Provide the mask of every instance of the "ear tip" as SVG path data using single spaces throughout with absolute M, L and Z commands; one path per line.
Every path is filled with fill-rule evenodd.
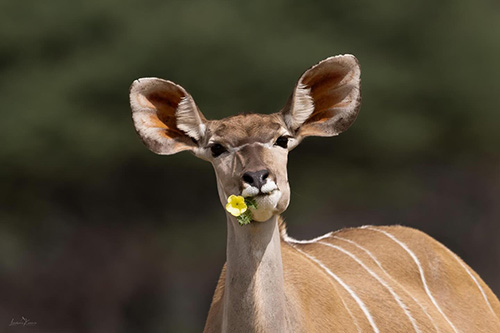
M 130 94 L 146 92 L 151 90 L 155 90 L 161 87 L 165 87 L 167 86 L 172 87 L 172 86 L 183 91 L 185 90 L 179 85 L 171 81 L 163 79 L 156 77 L 142 77 L 144 78 L 139 78 L 133 81 L 130 87 Z
M 346 53 L 347 54 L 342 54 L 328 57 L 322 61 L 338 60 L 353 61 L 354 61 L 358 62 L 357 58 L 352 54 Z
M 359 61 L 354 55 L 350 54 L 344 54 L 342 55 L 338 55 L 329 57 L 321 61 L 316 65 L 314 67 L 327 63 L 336 63 L 350 67 L 355 70 L 360 71 L 360 65 Z
M 155 77 L 144 77 L 136 79 L 132 82 L 132 83 L 130 87 L 131 90 L 140 88 L 141 87 L 145 85 L 151 84 L 153 82 L 158 80 L 162 80 L 162 79 Z

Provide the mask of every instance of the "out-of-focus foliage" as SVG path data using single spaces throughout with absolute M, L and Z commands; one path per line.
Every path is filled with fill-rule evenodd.
M 461 255 L 499 294 L 500 228 L 500 96 L 500 7 L 497 1 L 411 1 L 407 0 L 355 1 L 231 1 L 227 0 L 181 1 L 52 0 L 48 1 L 3 1 L 0 6 L 0 223 L 0 323 L 26 316 L 39 323 L 31 332 L 119 332 L 201 331 L 224 255 L 225 239 L 224 211 L 217 199 L 215 181 L 210 165 L 184 153 L 168 157 L 155 156 L 142 145 L 133 130 L 128 103 L 128 87 L 137 77 L 158 76 L 181 84 L 192 94 L 207 118 L 219 118 L 246 111 L 268 113 L 278 111 L 288 97 L 297 78 L 308 67 L 332 54 L 351 53 L 357 55 L 362 67 L 363 107 L 354 127 L 336 139 L 309 138 L 289 156 L 293 203 L 285 214 L 293 237 L 309 237 L 337 228 L 367 224 L 406 224 L 426 231 Z M 194 198 L 207 203 L 198 212 L 184 209 L 185 202 Z

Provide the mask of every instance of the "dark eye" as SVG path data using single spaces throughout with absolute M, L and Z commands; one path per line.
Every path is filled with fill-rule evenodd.
M 288 137 L 284 136 L 281 136 L 276 140 L 275 145 L 277 145 L 281 147 L 286 149 L 288 144 Z
M 220 145 L 222 144 L 215 143 L 210 147 L 212 154 L 213 157 L 217 157 L 223 153 L 227 151 L 224 146 Z

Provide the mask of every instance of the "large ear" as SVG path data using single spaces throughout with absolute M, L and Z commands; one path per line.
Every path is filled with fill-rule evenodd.
M 304 72 L 298 81 L 292 95 L 281 112 L 286 124 L 298 139 L 308 136 L 335 136 L 346 130 L 354 121 L 358 114 L 361 102 L 360 87 L 360 68 L 357 59 L 351 55 L 342 55 L 325 59 Z
M 155 153 L 168 155 L 187 150 L 193 150 L 204 135 L 206 118 L 200 112 L 193 99 L 181 86 L 169 81 L 157 78 L 142 78 L 134 81 L 130 89 L 130 101 L 133 119 L 136 130 L 147 147 Z

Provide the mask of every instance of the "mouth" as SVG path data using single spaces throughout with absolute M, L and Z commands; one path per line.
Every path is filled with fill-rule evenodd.
M 273 181 L 267 181 L 260 189 L 254 186 L 249 185 L 244 183 L 244 187 L 241 193 L 242 197 L 262 197 L 268 195 L 272 195 L 272 193 L 279 190 L 275 182 Z
M 278 201 L 281 196 L 281 192 L 277 189 L 267 193 L 260 193 L 257 195 L 252 197 L 257 203 L 257 209 L 268 209 L 272 207 L 274 209 Z
M 269 220 L 276 212 L 276 208 L 282 195 L 282 194 L 274 180 L 269 180 L 259 188 L 245 183 L 241 192 L 241 196 L 248 198 L 252 198 L 256 203 L 255 207 L 249 207 L 249 209 L 252 214 L 252 221 L 263 222 Z
M 260 193 L 252 197 L 255 200 L 257 209 L 253 207 L 249 208 L 252 213 L 253 220 L 259 222 L 263 222 L 269 220 L 276 212 L 276 208 L 281 197 L 282 193 L 277 188 L 267 193 Z
M 250 197 L 256 199 L 260 198 L 264 198 L 270 196 L 271 196 L 277 192 L 280 192 L 279 189 L 275 189 L 269 192 L 265 192 L 267 193 L 260 192 L 257 194 L 253 196 Z

